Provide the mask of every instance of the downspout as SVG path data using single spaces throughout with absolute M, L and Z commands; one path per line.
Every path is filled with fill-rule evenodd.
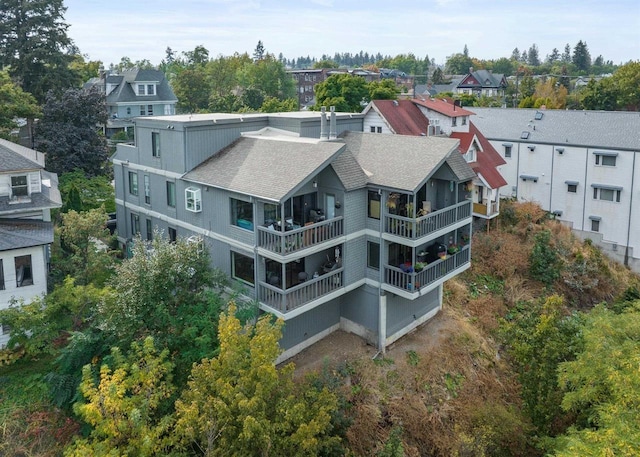
M 384 221 L 386 217 L 386 204 L 382 205 L 382 194 L 381 197 L 381 215 L 379 223 L 379 256 L 381 264 L 379 270 L 378 301 L 379 308 L 378 329 L 378 353 L 385 353 L 386 349 L 385 340 L 386 342 L 386 293 L 383 291 L 382 286 L 384 279 L 385 264 L 383 262 L 388 261 L 384 256 L 385 250 L 383 236 Z M 378 192 L 382 192 L 380 188 Z
M 628 227 L 626 245 L 625 249 L 624 262 L 625 266 L 629 267 L 629 250 L 630 236 L 632 213 L 632 208 L 634 185 L 636 156 L 639 154 L 634 152 L 633 158 L 632 171 L 631 192 L 629 208 L 628 221 Z

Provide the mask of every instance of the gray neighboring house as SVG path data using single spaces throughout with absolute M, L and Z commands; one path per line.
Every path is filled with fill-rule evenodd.
M 170 239 L 178 237 L 203 241 L 211 254 L 212 263 L 244 286 L 246 298 L 257 300 L 261 310 L 285 319 L 282 361 L 338 329 L 356 333 L 383 351 L 387 346 L 436 314 L 442 307 L 443 282 L 469 268 L 472 209 L 466 188 L 475 175 L 458 150 L 459 141 L 447 138 L 362 134 L 363 115 L 350 113 L 334 113 L 328 121 L 320 111 L 267 114 L 208 114 L 139 118 L 136 122 L 136 145 L 119 144 L 113 158 L 119 239 L 124 248 L 137 233 L 149 240 L 157 227 Z
M 455 87 L 455 92 L 461 94 L 474 95 L 478 97 L 484 96 L 491 97 L 504 97 L 507 86 L 507 81 L 503 74 L 495 74 L 489 70 L 480 70 L 474 71 L 470 68 L 470 73 L 465 76 Z
M 53 240 L 53 226 L 50 215 L 50 209 L 61 207 L 61 198 L 58 190 L 57 175 L 46 171 L 44 154 L 0 138 L 0 309 L 6 309 L 13 300 L 23 300 L 27 302 L 40 295 L 46 294 L 50 247 Z M 8 342 L 10 329 L 0 322 L 0 348 Z
M 102 70 L 99 78 L 93 78 L 83 86 L 87 89 L 97 88 L 105 94 L 109 118 L 104 131 L 107 138 L 120 131 L 127 131 L 133 128 L 133 118 L 141 116 L 151 116 L 174 115 L 177 99 L 162 71 L 149 69 L 145 70 L 134 69 L 116 73 Z
M 500 169 L 509 185 L 501 188 L 502 197 L 514 197 L 521 201 L 535 201 L 571 228 L 580 237 L 590 239 L 601 247 L 606 254 L 640 273 L 640 114 L 636 112 L 622 112 L 479 108 L 474 107 L 473 121 L 507 162 Z

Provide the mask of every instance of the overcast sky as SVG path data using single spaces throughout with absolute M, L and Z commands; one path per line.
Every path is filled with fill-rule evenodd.
M 411 52 L 422 59 L 427 55 L 443 65 L 449 55 L 462 51 L 466 43 L 471 57 L 486 59 L 509 57 L 516 46 L 521 52 L 536 43 L 542 60 L 555 46 L 561 53 L 568 42 L 572 48 L 580 40 L 586 41 L 593 60 L 599 55 L 617 64 L 640 59 L 640 0 L 408 0 L 400 1 L 378 0 L 131 0 L 65 0 L 65 20 L 70 26 L 68 34 L 89 60 L 100 60 L 107 66 L 127 56 L 133 61 L 145 59 L 156 65 L 164 58 L 167 46 L 179 53 L 192 50 L 200 44 L 208 49 L 210 57 L 247 52 L 251 55 L 260 39 L 268 52 L 291 59 L 301 56 L 320 57 L 324 54 L 369 52 L 392 56 Z

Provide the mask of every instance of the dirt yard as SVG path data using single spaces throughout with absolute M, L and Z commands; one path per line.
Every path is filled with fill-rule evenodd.
M 330 366 L 336 366 L 348 361 L 353 361 L 366 357 L 373 358 L 378 352 L 376 348 L 368 344 L 361 338 L 353 334 L 338 330 L 327 337 L 298 354 L 288 361 L 295 363 L 297 376 L 310 371 L 318 371 L 326 364 Z M 385 355 L 395 360 L 403 360 L 407 351 L 413 350 L 419 352 L 423 352 L 438 346 L 444 336 L 455 328 L 455 322 L 444 309 L 432 319 L 403 337 L 388 348 Z

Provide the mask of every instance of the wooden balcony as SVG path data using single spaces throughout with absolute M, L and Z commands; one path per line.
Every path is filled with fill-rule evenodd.
M 260 226 L 258 228 L 258 246 L 267 249 L 272 252 L 284 255 L 293 253 L 334 239 L 344 234 L 344 228 L 343 217 L 337 217 L 332 219 L 316 223 L 302 227 L 289 229 L 285 231 L 279 231 Z
M 498 206 L 498 202 L 490 202 L 487 204 L 473 203 L 473 215 L 485 218 L 491 218 L 497 216 L 499 213 Z
M 419 272 L 406 272 L 399 268 L 389 265 L 385 265 L 385 283 L 397 289 L 402 289 L 403 291 L 416 292 L 428 287 L 448 275 L 455 272 L 470 263 L 470 250 L 469 246 L 465 246 L 457 253 L 450 255 L 429 264 Z
M 385 233 L 415 240 L 427 236 L 432 233 L 451 226 L 470 217 L 471 215 L 471 201 L 465 201 L 440 210 L 435 211 L 415 219 L 396 215 L 387 214 L 385 217 Z
M 301 306 L 311 302 L 341 288 L 343 283 L 343 267 L 331 272 L 304 282 L 286 290 L 273 286 L 265 282 L 260 282 L 258 289 L 258 300 L 262 303 L 282 313 L 287 313 Z

